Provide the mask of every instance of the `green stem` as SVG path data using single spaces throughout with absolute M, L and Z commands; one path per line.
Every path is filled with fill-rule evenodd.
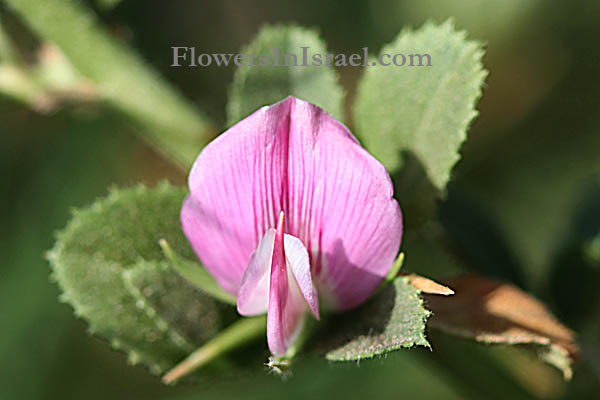
M 216 358 L 236 348 L 261 336 L 265 335 L 266 329 L 266 315 L 264 316 L 246 318 L 242 318 L 231 325 L 224 330 L 217 336 L 195 351 L 182 362 L 169 371 L 162 379 L 163 383 L 170 384 L 187 375 L 197 369 L 207 364 Z
M 389 272 L 377 289 L 376 288 L 375 294 L 378 293 L 390 283 L 397 277 L 400 270 L 403 265 L 405 255 L 402 251 L 398 256 Z
M 139 135 L 180 166 L 187 170 L 201 149 L 216 134 L 215 129 L 209 119 L 205 116 L 129 49 L 114 39 L 99 24 L 95 15 L 79 1 L 67 0 L 42 1 L 36 0 L 8 0 L 5 2 L 15 10 L 42 39 L 56 44 L 79 73 L 96 86 L 100 99 L 130 120 L 137 128 Z

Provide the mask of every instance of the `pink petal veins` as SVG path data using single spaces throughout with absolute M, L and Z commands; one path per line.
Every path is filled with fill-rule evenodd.
M 229 129 L 204 148 L 193 165 L 188 178 L 190 193 L 181 210 L 181 220 L 183 230 L 203 265 L 229 293 L 237 295 L 242 278 L 251 256 L 268 229 L 275 227 L 281 206 L 284 187 L 282 183 L 287 161 L 285 140 L 289 124 L 289 105 L 283 102 L 270 107 L 264 107 Z
M 252 264 L 251 256 L 270 228 L 274 228 L 279 211 L 285 211 L 285 233 L 295 237 L 307 249 L 312 279 L 318 290 L 320 306 L 325 309 L 344 310 L 357 306 L 369 297 L 390 269 L 399 249 L 402 231 L 402 219 L 399 206 L 393 198 L 392 183 L 384 167 L 362 148 L 346 127 L 319 108 L 309 103 L 291 97 L 270 107 L 264 107 L 231 128 L 206 147 L 196 161 L 189 177 L 190 195 L 182 207 L 181 218 L 184 231 L 202 262 L 224 288 L 233 294 L 240 294 L 245 270 Z M 289 250 L 288 261 L 295 280 L 313 312 L 317 315 L 316 297 L 304 278 L 307 274 L 294 266 Z M 271 283 L 278 280 L 272 269 L 269 279 Z M 249 305 L 248 313 L 262 308 Z

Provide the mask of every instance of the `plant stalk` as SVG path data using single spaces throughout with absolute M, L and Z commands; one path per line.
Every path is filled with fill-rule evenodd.
M 162 379 L 163 383 L 170 384 L 189 374 L 195 370 L 207 364 L 216 358 L 232 350 L 261 336 L 265 335 L 266 329 L 266 315 L 262 316 L 240 319 L 225 329 L 217 336 L 192 353 L 187 358 L 164 375 Z

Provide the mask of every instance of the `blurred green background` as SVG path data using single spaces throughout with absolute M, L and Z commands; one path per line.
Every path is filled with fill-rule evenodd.
M 570 383 L 563 383 L 558 372 L 539 364 L 517 350 L 479 345 L 431 332 L 432 352 L 425 349 L 403 351 L 359 365 L 333 365 L 309 358 L 300 361 L 292 378 L 285 383 L 257 367 L 257 374 L 231 382 L 165 387 L 142 367 L 127 367 L 124 355 L 111 350 L 105 342 L 87 334 L 85 323 L 75 319 L 69 306 L 58 302 L 59 289 L 49 281 L 49 267 L 43 255 L 53 245 L 53 232 L 67 224 L 70 208 L 82 206 L 105 194 L 109 185 L 152 184 L 163 178 L 182 185 L 186 177 L 133 135 L 131 128 L 109 111 L 92 107 L 63 107 L 48 114 L 40 113 L 0 95 L 1 231 L 0 328 L 0 399 L 189 399 L 365 397 L 443 399 L 600 398 L 600 45 L 600 2 L 594 1 L 551 2 L 538 0 L 491 2 L 483 0 L 409 1 L 214 1 L 120 1 L 89 2 L 105 26 L 139 52 L 161 74 L 222 126 L 225 121 L 225 103 L 234 68 L 172 68 L 170 46 L 194 46 L 207 52 L 234 53 L 266 22 L 292 22 L 319 29 L 331 52 L 351 54 L 366 46 L 375 54 L 405 26 L 419 27 L 427 18 L 441 22 L 452 15 L 458 27 L 487 44 L 486 67 L 490 72 L 478 107 L 480 114 L 472 127 L 440 214 L 455 249 L 472 271 L 509 280 L 545 301 L 556 315 L 578 334 L 583 356 Z M 340 68 L 341 79 L 351 103 L 361 68 Z M 19 26 L 19 20 L 1 0 L 0 10 Z

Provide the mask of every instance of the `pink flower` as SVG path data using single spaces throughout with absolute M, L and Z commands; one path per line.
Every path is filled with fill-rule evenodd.
M 317 106 L 290 96 L 279 103 L 260 109 L 225 132 L 206 147 L 198 157 L 189 175 L 189 194 L 180 212 L 183 230 L 202 263 L 224 289 L 237 297 L 237 307 L 240 314 L 247 316 L 267 313 L 267 338 L 270 351 L 277 356 L 283 355 L 300 333 L 308 312 L 319 318 L 319 310 L 344 311 L 363 303 L 375 290 L 391 268 L 399 249 L 402 232 L 402 215 L 398 204 L 393 198 L 393 186 L 385 168 L 361 146 L 346 127 Z

